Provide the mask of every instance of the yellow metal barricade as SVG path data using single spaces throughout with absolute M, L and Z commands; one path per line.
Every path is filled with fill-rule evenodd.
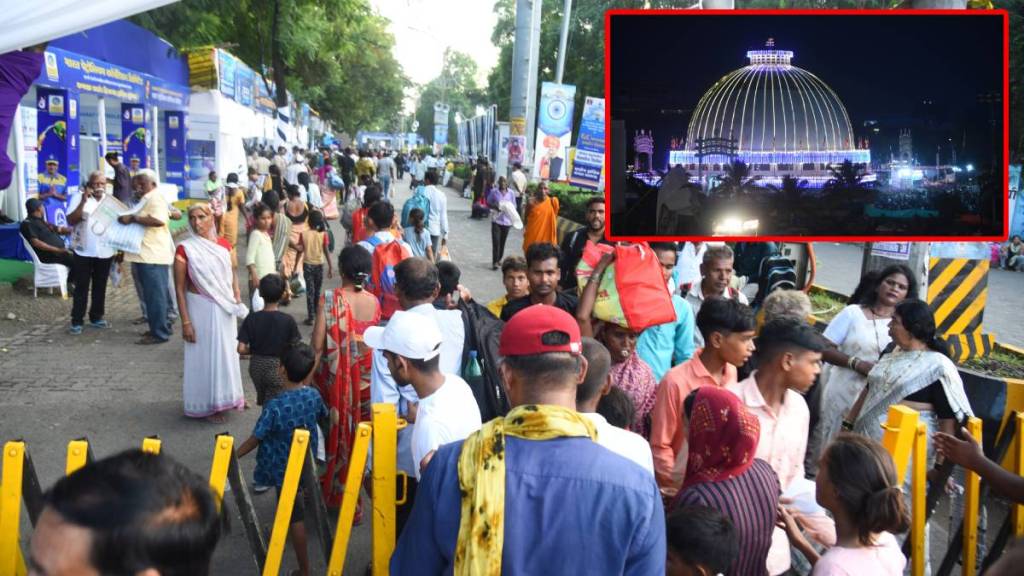
M 342 504 L 338 514 L 337 531 L 330 555 L 327 572 L 329 576 L 341 576 L 343 570 L 353 526 L 353 522 L 361 488 L 363 475 L 365 468 L 372 428 L 369 424 L 364 422 L 358 425 L 351 457 L 349 462 Z
M 398 423 L 395 404 L 377 403 L 372 406 L 373 449 L 372 476 L 372 576 L 387 576 L 389 561 L 395 546 L 396 532 L 396 484 L 397 460 L 397 437 Z
M 922 422 L 918 422 L 916 428 L 913 447 L 911 498 L 911 559 L 911 576 L 924 576 L 926 563 L 925 552 L 925 526 L 927 518 L 926 502 L 927 486 L 927 454 L 928 432 L 927 425 Z
M 978 524 L 979 516 L 980 476 L 971 470 L 965 470 L 966 477 L 965 482 L 963 527 L 962 575 L 967 576 L 974 575 L 977 557 Z M 973 417 L 968 420 L 967 430 L 981 445 L 982 439 L 982 422 L 979 418 Z
M 160 454 L 162 441 L 157 437 L 148 437 L 143 440 L 141 449 L 144 452 L 156 455 Z
M 209 481 L 211 488 L 217 496 L 218 509 L 222 506 L 222 502 L 233 450 L 234 438 L 229 435 L 217 435 L 215 443 L 214 457 L 212 461 Z
M 22 575 L 26 573 L 24 562 L 19 545 L 19 534 L 25 447 L 24 441 L 11 441 L 4 444 L 2 480 L 0 480 L 0 574 L 9 574 Z
M 85 466 L 88 461 L 88 451 L 89 449 L 88 442 L 84 440 L 75 440 L 68 443 L 66 461 L 66 475 L 70 475 Z
M 302 468 L 308 448 L 310 431 L 297 428 L 294 432 L 283 483 L 281 488 L 272 531 L 263 572 L 263 576 L 276 576 L 279 572 L 296 497 Z
M 1018 413 L 1015 415 L 1016 423 L 1016 442 L 1015 446 L 1016 452 L 1016 474 L 1020 476 L 1024 477 L 1024 413 Z M 1024 505 L 1018 504 L 1013 507 L 1014 521 L 1013 528 L 1014 536 L 1017 538 L 1024 536 Z
M 884 431 L 882 441 L 882 445 L 892 456 L 896 470 L 897 478 L 904 479 L 914 443 L 919 416 L 917 412 L 910 408 L 898 404 L 890 407 L 888 413 L 886 422 L 882 427 Z

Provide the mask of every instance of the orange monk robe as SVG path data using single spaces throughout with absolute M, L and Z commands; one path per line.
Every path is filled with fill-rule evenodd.
M 523 251 L 526 252 L 532 244 L 546 242 L 558 246 L 557 231 L 557 218 L 560 208 L 558 198 L 550 197 L 545 200 L 531 206 L 528 212 L 524 233 Z

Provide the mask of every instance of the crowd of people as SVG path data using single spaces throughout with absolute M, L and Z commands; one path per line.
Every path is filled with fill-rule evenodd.
M 246 409 L 240 359 L 246 358 L 261 414 L 238 456 L 257 450 L 253 491 L 281 490 L 293 430 L 309 429 L 323 498 L 330 507 L 341 505 L 357 424 L 370 418 L 371 403 L 390 403 L 410 425 L 398 431 L 396 468 L 408 475 L 405 502 L 397 507 L 397 545 L 389 567 L 393 574 L 591 573 L 596 574 L 902 574 L 906 561 L 898 546 L 908 529 L 909 492 L 879 440 L 888 408 L 901 403 L 918 411 L 929 428 L 929 463 L 948 460 L 990 473 L 1018 500 L 1021 482 L 986 463 L 976 446 L 956 438 L 960 422 L 973 412 L 911 271 L 900 265 L 866 275 L 844 309 L 821 335 L 809 324 L 810 302 L 802 291 L 776 290 L 754 311 L 734 282 L 735 252 L 726 244 L 651 242 L 673 319 L 641 328 L 596 317 L 602 279 L 613 271 L 614 250 L 579 275 L 586 250 L 606 242 L 603 198 L 589 201 L 584 226 L 557 242 L 558 203 L 543 181 L 530 193 L 521 167 L 491 182 L 483 164 L 480 199 L 492 210 L 492 268 L 500 269 L 505 295 L 478 305 L 447 253 L 448 205 L 439 163 L 352 149 L 312 154 L 283 150 L 252 156 L 245 184 L 237 174 L 209 175 L 208 200 L 187 207 L 188 235 L 175 245 L 167 228 L 172 211 L 156 190 L 156 175 L 142 169 L 130 179 L 137 209 L 120 220 L 146 227 L 141 252 L 127 255 L 149 329 L 141 344 L 167 342 L 178 320 L 184 342 L 184 414 L 222 422 L 226 412 Z M 33 563 L 45 568 L 58 536 L 73 526 L 105 536 L 66 551 L 102 571 L 204 574 L 221 529 L 209 490 L 167 458 L 127 453 L 87 467 L 54 486 L 33 543 Z M 103 289 L 112 259 L 81 224 L 106 191 L 102 174 L 94 174 L 69 220 L 82 254 L 50 251 L 48 235 L 69 232 L 32 220 L 26 235 L 48 258 L 65 260 L 78 271 L 72 328 L 83 325 L 89 282 L 93 287 L 90 324 L 102 327 Z M 89 509 L 120 506 L 116 493 L 92 485 L 122 476 L 146 507 L 123 515 L 125 526 L 143 526 L 136 534 L 95 523 Z M 301 495 L 295 502 L 290 527 L 300 574 L 310 573 Z M 282 310 L 303 293 L 312 337 L 304 343 L 294 317 Z M 525 218 L 523 254 L 505 255 L 508 229 Z M 125 540 L 139 551 L 129 564 L 118 564 L 112 549 Z M 399 208 L 392 199 L 408 171 L 412 196 Z M 151 542 L 166 524 L 195 526 Z M 197 551 L 181 569 L 173 552 L 186 546 Z M 325 289 L 325 277 L 339 275 L 340 287 Z

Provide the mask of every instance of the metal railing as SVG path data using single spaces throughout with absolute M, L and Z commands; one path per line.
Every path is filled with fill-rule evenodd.
M 331 527 L 315 470 L 309 431 L 300 428 L 294 431 L 283 483 L 268 541 L 262 532 L 251 494 L 238 464 L 233 436 L 225 433 L 216 436 L 208 481 L 222 510 L 225 492 L 229 485 L 245 532 L 256 570 L 264 576 L 277 575 L 280 570 L 292 512 L 301 489 L 307 513 L 306 520 L 315 535 L 330 576 L 342 576 L 371 441 L 374 447 L 372 477 L 372 567 L 374 576 L 386 576 L 391 555 L 395 547 L 396 505 L 405 503 L 405 489 L 400 500 L 396 494 L 396 479 L 401 475 L 403 487 L 406 483 L 405 473 L 397 472 L 397 432 L 407 424 L 398 417 L 393 404 L 373 404 L 372 423 L 358 423 L 348 469 L 342 502 L 338 512 L 336 533 Z M 0 575 L 26 576 L 27 570 L 20 544 L 21 511 L 23 502 L 31 524 L 35 526 L 43 507 L 43 495 L 27 445 L 20 439 L 4 444 L 2 458 L 3 465 L 0 488 Z M 65 472 L 69 476 L 94 460 L 91 446 L 86 438 L 70 441 L 67 446 Z M 159 437 L 153 436 L 142 440 L 142 450 L 154 454 L 161 453 L 162 443 Z

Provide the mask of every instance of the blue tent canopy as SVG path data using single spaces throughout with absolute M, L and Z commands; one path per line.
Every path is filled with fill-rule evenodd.
M 117 20 L 100 26 L 53 40 L 48 47 L 57 48 L 91 57 L 156 77 L 164 81 L 184 86 L 189 86 L 189 72 L 187 62 L 171 44 L 149 31 L 126 20 Z

